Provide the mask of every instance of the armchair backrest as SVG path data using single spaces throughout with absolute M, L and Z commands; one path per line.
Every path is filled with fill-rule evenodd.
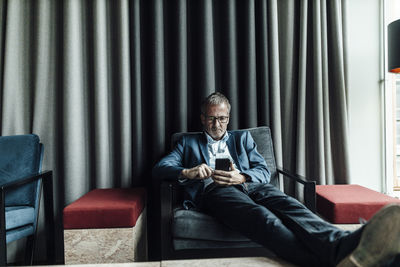
M 12 182 L 19 179 L 38 173 L 41 169 L 41 165 L 43 154 L 43 147 L 39 140 L 39 136 L 32 134 L 27 135 L 5 136 L 0 136 L 0 185 Z M 5 197 L 5 206 L 11 206 L 22 205 L 37 206 L 38 202 L 39 186 L 40 186 L 39 182 L 34 182 L 16 189 L 7 191 Z
M 262 126 L 260 127 L 250 128 L 246 129 L 242 129 L 239 131 L 249 131 L 257 145 L 257 150 L 264 158 L 267 164 L 268 168 L 271 173 L 271 178 L 270 183 L 275 186 L 279 187 L 278 175 L 277 175 L 275 158 L 274 153 L 272 140 L 270 128 L 266 126 Z M 172 146 L 174 147 L 176 143 L 182 136 L 187 135 L 193 134 L 197 134 L 200 132 L 182 132 L 180 133 L 176 133 L 172 135 Z

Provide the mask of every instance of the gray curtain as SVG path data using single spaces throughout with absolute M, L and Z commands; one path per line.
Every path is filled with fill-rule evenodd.
M 57 224 L 57 259 L 62 262 L 62 208 L 93 188 L 144 186 L 149 190 L 150 220 L 150 256 L 155 260 L 158 256 L 157 199 L 157 183 L 151 180 L 150 167 L 170 148 L 170 137 L 173 132 L 200 130 L 199 105 L 203 97 L 217 90 L 227 95 L 232 105 L 230 129 L 268 125 L 272 129 L 278 165 L 309 177 L 322 184 L 345 183 L 349 178 L 348 164 L 346 38 L 345 1 L 323 0 L 204 0 L 200 1 L 192 0 L 62 0 L 1 0 L 0 8 L 0 135 L 37 133 L 45 146 L 44 169 L 54 169 L 55 220 Z M 40 231 L 37 261 L 43 260 L 43 238 Z M 285 186 L 288 191 L 294 191 L 290 184 Z

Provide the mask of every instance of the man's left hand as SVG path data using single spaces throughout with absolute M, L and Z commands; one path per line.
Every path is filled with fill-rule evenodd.
M 244 183 L 246 181 L 246 177 L 239 172 L 234 166 L 232 162 L 231 163 L 231 171 L 229 171 L 215 170 L 213 175 L 212 178 L 216 184 L 227 186 L 231 185 L 240 184 Z

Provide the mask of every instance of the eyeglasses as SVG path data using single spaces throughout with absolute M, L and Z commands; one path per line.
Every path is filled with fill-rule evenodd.
M 207 118 L 205 119 L 210 123 L 214 122 L 214 120 L 218 120 L 221 123 L 227 123 L 229 119 L 229 116 L 218 116 L 220 117 L 211 116 L 203 115 Z

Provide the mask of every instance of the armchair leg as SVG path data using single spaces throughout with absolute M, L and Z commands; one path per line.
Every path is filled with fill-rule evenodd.
M 7 262 L 7 252 L 6 235 L 5 216 L 5 194 L 3 188 L 0 188 L 0 266 L 6 266 Z
M 46 175 L 49 176 L 45 179 L 43 179 L 44 198 L 45 208 L 44 206 L 45 212 L 45 216 L 46 232 L 47 230 L 46 237 L 47 258 L 48 264 L 55 264 L 55 242 L 54 233 L 55 233 L 53 203 L 53 190 L 52 173 L 51 171 Z
M 304 198 L 305 204 L 312 212 L 316 213 L 316 185 L 315 181 L 311 182 L 310 182 L 304 185 Z
M 31 235 L 27 237 L 25 252 L 25 264 L 28 265 L 32 265 L 33 263 L 33 256 L 34 250 L 35 236 L 33 235 Z
M 6 250 L 4 249 L 7 249 L 2 247 L 1 249 L 0 258 L 0 266 L 6 266 L 7 262 L 6 255 Z
M 7 264 L 7 252 L 5 236 L 4 235 L 3 234 L 1 238 L 0 236 L 0 266 L 6 266 Z M 3 235 L 4 237 L 3 239 Z

